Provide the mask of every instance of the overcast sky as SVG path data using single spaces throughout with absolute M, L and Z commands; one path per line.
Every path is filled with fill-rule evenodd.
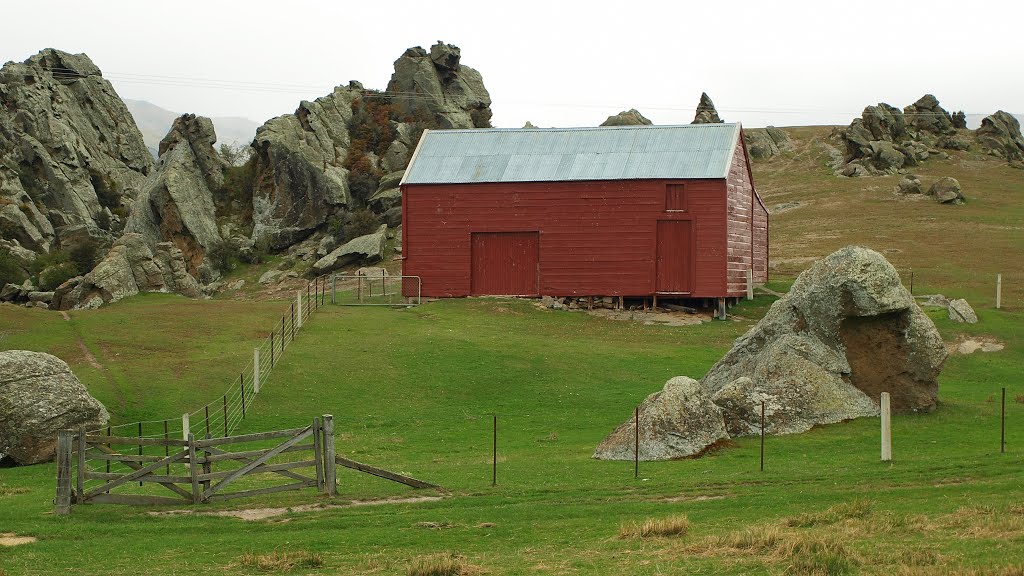
M 1007 1 L 857 2 L 675 2 L 614 1 L 561 2 L 552 0 L 445 2 L 441 1 L 329 2 L 294 0 L 279 2 L 106 0 L 101 2 L 35 0 L 3 3 L 0 59 L 22 61 L 46 46 L 89 55 L 124 98 L 146 100 L 170 110 L 212 116 L 243 116 L 258 122 L 293 111 L 300 100 L 323 96 L 334 86 L 356 78 L 369 88 L 385 89 L 395 61 L 407 47 L 444 41 L 462 47 L 462 62 L 479 70 L 491 95 L 495 126 L 518 127 L 528 120 L 539 126 L 594 126 L 618 111 L 635 107 L 657 124 L 690 123 L 701 92 L 708 91 L 724 119 L 752 125 L 846 124 L 867 105 L 882 101 L 902 107 L 930 91 L 946 109 L 986 115 L 998 109 L 1024 113 L 1024 49 L 1021 40 L 1024 3 Z

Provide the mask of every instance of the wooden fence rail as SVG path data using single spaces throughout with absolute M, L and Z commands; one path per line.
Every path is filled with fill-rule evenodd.
M 94 503 L 137 504 L 135 505 L 202 503 L 315 487 L 321 493 L 334 496 L 336 492 L 336 466 L 341 466 L 418 488 L 438 488 L 434 485 L 335 455 L 332 415 L 313 418 L 307 427 L 225 437 L 196 439 L 193 433 L 184 439 L 138 438 L 87 433 L 84 429 L 60 432 L 58 436 L 56 514 L 68 514 L 72 504 Z M 268 448 L 229 450 L 228 446 L 279 439 L 279 444 Z M 104 462 L 104 470 L 88 468 L 87 462 Z M 145 454 L 145 447 L 158 447 L 160 454 Z M 268 479 L 287 482 L 268 485 Z M 124 493 L 128 487 L 134 487 L 135 493 Z M 112 471 L 111 464 L 121 469 Z

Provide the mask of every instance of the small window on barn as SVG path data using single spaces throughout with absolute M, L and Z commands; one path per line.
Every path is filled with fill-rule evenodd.
M 666 202 L 665 206 L 666 211 L 686 211 L 686 203 L 685 184 L 668 184 L 666 187 Z

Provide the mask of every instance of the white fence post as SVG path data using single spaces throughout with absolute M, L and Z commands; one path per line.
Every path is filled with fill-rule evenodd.
M 301 329 L 303 321 L 302 304 L 302 294 L 301 290 L 297 292 L 297 297 L 296 324 L 297 328 Z
M 747 280 L 746 293 L 747 291 L 746 298 L 748 300 L 753 300 L 754 296 L 753 276 L 751 267 L 746 270 L 746 282 Z
M 182 428 L 183 426 L 182 435 L 182 439 L 187 440 L 190 433 L 190 417 L 188 413 L 182 414 Z
M 253 387 L 254 393 L 258 393 L 260 390 L 260 368 L 259 349 L 254 347 L 253 374 Z
M 891 433 L 891 421 L 890 394 L 887 392 L 881 392 L 881 461 L 888 462 L 892 460 Z
M 997 274 L 996 298 L 996 309 L 1001 309 L 1001 274 Z

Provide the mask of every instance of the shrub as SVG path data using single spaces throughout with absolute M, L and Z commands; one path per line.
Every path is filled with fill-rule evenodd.
M 91 238 L 88 238 L 71 249 L 69 253 L 69 261 L 74 264 L 77 275 L 85 274 L 92 270 L 98 262 L 99 258 L 99 246 L 97 242 Z
M 241 165 L 231 165 L 223 170 L 224 179 L 222 187 L 218 192 L 221 197 L 229 201 L 239 201 L 244 204 L 247 198 L 251 198 L 255 184 L 256 176 L 256 163 L 255 156 L 251 156 Z
M 221 143 L 217 150 L 218 154 L 228 167 L 241 167 L 249 161 L 252 155 L 253 150 L 247 143 L 240 143 L 233 145 L 225 143 Z
M 79 275 L 77 267 L 73 262 L 67 261 L 49 266 L 42 271 L 39 276 L 39 289 L 43 291 L 52 291 L 69 279 Z
M 226 273 L 234 269 L 241 260 L 240 252 L 235 245 L 230 242 L 224 240 L 220 240 L 211 247 L 206 253 L 205 258 L 211 267 L 221 273 Z
M 18 261 L 6 251 L 0 251 L 0 289 L 7 283 L 20 284 L 27 278 L 27 274 L 21 267 Z
M 345 239 L 350 239 L 373 233 L 379 228 L 381 223 L 379 217 L 371 211 L 366 209 L 362 209 L 352 213 L 347 224 L 344 229 L 345 233 Z

